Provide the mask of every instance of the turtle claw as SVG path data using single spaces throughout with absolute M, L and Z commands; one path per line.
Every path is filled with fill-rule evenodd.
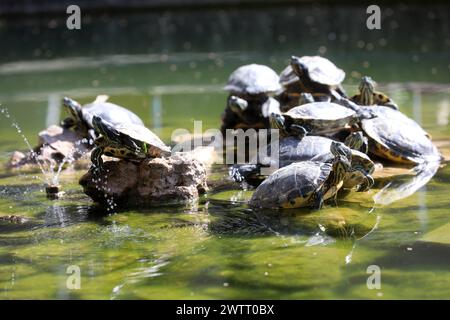
M 365 192 L 371 189 L 374 184 L 374 180 L 372 176 L 370 175 L 365 175 L 365 178 L 363 183 L 358 186 L 356 191 L 359 192 Z

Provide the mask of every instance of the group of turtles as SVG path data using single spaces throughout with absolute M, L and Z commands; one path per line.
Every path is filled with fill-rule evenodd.
M 269 208 L 293 208 L 307 206 L 321 208 L 325 200 L 335 197 L 341 188 L 354 188 L 360 192 L 369 190 L 374 184 L 373 174 L 375 166 L 372 156 L 402 164 L 417 165 L 440 161 L 441 156 L 428 134 L 414 121 L 399 111 L 397 106 L 386 94 L 375 91 L 375 82 L 369 77 L 362 77 L 358 95 L 348 97 L 341 84 L 345 77 L 345 72 L 327 59 L 319 56 L 292 57 L 290 63 L 279 75 L 268 66 L 253 64 L 241 66 L 232 73 L 225 88 L 229 93 L 225 110 L 223 114 L 221 131 L 224 135 L 237 129 L 279 129 L 278 150 L 273 150 L 272 145 L 267 146 L 267 159 L 255 158 L 248 164 L 233 165 L 230 170 L 231 176 L 237 181 L 245 181 L 256 188 L 249 203 L 252 207 Z M 86 139 L 93 149 L 91 153 L 92 168 L 102 173 L 102 155 L 134 161 L 171 155 L 171 149 L 155 134 L 145 126 L 139 116 L 127 109 L 107 101 L 108 96 L 98 96 L 94 102 L 83 106 L 68 97 L 64 98 L 63 103 L 70 116 L 61 123 L 63 127 L 74 130 Z M 263 167 L 276 169 L 262 171 Z
M 392 162 L 409 165 L 420 166 L 441 161 L 441 155 L 428 134 L 413 120 L 402 113 L 395 102 L 385 94 L 375 90 L 376 84 L 369 76 L 362 77 L 358 93 L 350 98 L 341 85 L 346 73 L 329 60 L 319 56 L 293 56 L 289 64 L 278 77 L 275 71 L 264 65 L 252 64 L 241 66 L 232 73 L 225 88 L 229 93 L 226 109 L 223 114 L 221 131 L 224 133 L 238 129 L 279 129 L 278 152 L 273 152 L 269 145 L 266 159 L 253 159 L 249 164 L 233 165 L 230 172 L 235 181 L 245 181 L 256 188 L 250 201 L 250 206 L 262 208 L 293 208 L 307 206 L 321 208 L 325 200 L 335 197 L 341 188 L 354 188 L 358 191 L 368 191 L 374 183 L 372 175 L 376 167 L 372 156 Z M 275 166 L 280 168 L 268 175 L 261 175 L 261 168 Z

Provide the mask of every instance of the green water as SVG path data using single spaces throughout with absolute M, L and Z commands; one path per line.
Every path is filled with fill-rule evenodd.
M 24 215 L 30 220 L 23 224 L 0 223 L 0 299 L 131 299 L 202 299 L 268 298 L 299 299 L 367 298 L 372 299 L 450 298 L 450 224 L 449 205 L 450 167 L 442 167 L 429 183 L 411 196 L 385 206 L 374 206 L 372 198 L 390 180 L 380 180 L 368 194 L 350 194 L 320 211 L 294 210 L 281 212 L 251 211 L 243 202 L 252 192 L 214 188 L 226 175 L 225 167 L 215 166 L 212 171 L 211 191 L 195 204 L 120 211 L 110 215 L 92 203 L 76 182 L 84 171 L 63 172 L 60 180 L 67 194 L 59 201 L 46 200 L 40 173 L 0 170 L 0 215 Z M 352 93 L 361 74 L 371 74 L 400 106 L 401 110 L 421 123 L 435 140 L 449 140 L 449 70 L 448 7 L 416 8 L 397 7 L 383 8 L 383 28 L 380 32 L 365 29 L 364 7 L 290 7 L 238 10 L 205 10 L 93 16 L 87 17 L 81 31 L 65 31 L 63 17 L 17 20 L 0 19 L 0 36 L 7 45 L 0 59 L 0 102 L 17 121 L 32 144 L 36 143 L 36 133 L 66 114 L 52 103 L 67 94 L 83 103 L 92 101 L 97 94 L 109 94 L 111 101 L 128 107 L 141 116 L 146 124 L 168 142 L 175 128 L 193 129 L 194 120 L 203 120 L 203 130 L 218 127 L 226 96 L 221 89 L 231 71 L 239 65 L 253 61 L 266 64 L 281 72 L 291 54 L 323 54 L 347 71 L 346 89 Z M 13 150 L 27 148 L 7 118 L 0 117 L 0 161 L 5 164 Z M 381 268 L 381 289 L 368 290 L 366 269 L 373 264 Z M 69 290 L 66 285 L 68 266 L 77 265 L 81 272 L 81 290 Z M 401 176 L 393 182 L 406 182 L 410 177 Z

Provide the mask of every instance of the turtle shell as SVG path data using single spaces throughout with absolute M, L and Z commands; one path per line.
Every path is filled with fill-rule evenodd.
M 370 119 L 363 119 L 361 122 L 362 128 L 369 139 L 369 148 L 371 152 L 381 157 L 395 162 L 409 164 L 419 164 L 428 161 L 441 161 L 441 156 L 437 148 L 432 142 L 427 134 L 420 125 L 397 110 L 383 106 L 372 106 L 371 108 L 377 117 Z
M 322 84 L 330 86 L 336 86 L 340 84 L 344 80 L 345 76 L 345 72 L 329 60 L 325 58 L 318 56 L 304 56 L 300 58 L 300 61 L 306 65 L 308 70 L 309 76 L 312 81 Z
M 345 78 L 345 72 L 329 60 L 325 58 L 318 56 L 304 56 L 299 59 L 308 69 L 309 78 L 314 82 L 325 85 L 330 86 L 336 86 L 342 83 Z M 298 76 L 295 73 L 289 64 L 280 74 L 280 82 L 283 86 L 287 86 L 299 80 Z
M 328 163 L 307 161 L 303 162 L 295 163 L 279 169 L 272 174 L 264 181 L 260 184 L 253 194 L 249 203 L 251 207 L 268 208 L 292 208 L 312 205 L 311 198 L 315 191 L 321 187 L 329 176 L 332 169 L 332 165 Z
M 279 141 L 278 153 L 279 167 L 284 167 L 295 162 L 306 161 L 315 158 L 316 161 L 323 162 L 322 160 L 327 159 L 321 155 L 331 155 L 330 148 L 332 140 L 321 136 L 306 136 L 301 139 L 293 136 L 288 136 Z M 267 154 L 270 156 L 270 160 L 262 159 L 261 163 L 265 164 L 269 164 L 269 161 L 273 163 L 273 157 L 271 157 L 271 145 L 269 145 Z
M 128 137 L 135 141 L 146 144 L 148 149 L 147 153 L 153 157 L 168 156 L 171 152 L 171 148 L 164 144 L 164 143 L 157 135 L 147 128 L 143 126 L 135 124 L 129 124 L 116 126 L 114 128 L 126 137 Z
M 275 71 L 268 67 L 268 66 L 256 64 L 251 64 L 238 67 L 230 76 L 227 84 L 223 89 L 239 95 L 254 95 L 275 92 L 281 89 L 279 82 L 279 78 Z
M 144 124 L 140 118 L 136 114 L 129 110 L 125 108 L 115 104 L 105 101 L 101 101 L 97 100 L 82 107 L 83 116 L 84 120 L 89 127 L 93 128 L 92 120 L 94 115 L 98 116 L 113 125 L 114 127 L 123 124 L 134 124 L 144 126 Z
M 287 112 L 283 114 L 288 117 L 294 122 L 302 125 L 306 124 L 310 126 L 310 133 L 317 133 L 323 130 L 330 131 L 344 128 L 346 124 L 350 123 L 355 120 L 356 115 L 355 111 L 337 104 L 329 102 L 313 102 L 292 108 Z

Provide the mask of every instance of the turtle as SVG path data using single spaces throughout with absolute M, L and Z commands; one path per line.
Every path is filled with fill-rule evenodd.
M 93 126 L 93 116 L 96 115 L 114 125 L 124 124 L 123 125 L 129 124 L 144 125 L 143 121 L 133 112 L 125 108 L 107 101 L 109 97 L 105 95 L 99 95 L 94 102 L 87 104 L 82 107 L 78 102 L 68 97 L 64 97 L 63 104 L 71 116 L 65 119 L 64 119 L 61 125 L 65 128 L 73 128 L 83 136 L 92 140 L 92 142 L 98 137 Z
M 295 107 L 284 113 L 274 113 L 271 117 L 271 123 L 272 127 L 280 130 L 280 135 L 284 136 L 298 133 L 298 126 L 304 127 L 310 134 L 315 135 L 329 134 L 335 132 L 348 128 L 357 123 L 361 117 L 372 117 L 364 112 L 355 111 L 342 105 L 331 102 L 312 102 Z
M 226 129 L 247 129 L 251 128 L 258 129 L 270 128 L 270 114 L 274 113 L 277 114 L 281 113 L 279 106 L 279 102 L 270 96 L 263 102 L 252 100 L 246 100 L 237 96 L 231 95 L 228 99 L 227 107 L 222 117 L 222 122 L 221 131 L 225 136 Z
M 364 108 L 370 108 L 376 117 L 369 119 L 362 119 L 360 125 L 362 130 L 368 139 L 369 151 L 379 157 L 398 163 L 413 165 L 422 164 L 428 162 L 437 162 L 443 159 L 437 148 L 433 143 L 428 133 L 416 122 L 399 111 L 389 107 L 376 105 L 369 107 L 361 107 Z
M 306 136 L 302 137 L 288 136 L 279 141 L 277 158 L 272 157 L 273 152 L 271 144 L 267 148 L 267 157 L 260 160 L 252 159 L 251 164 L 236 165 L 232 166 L 229 173 L 234 180 L 238 182 L 245 181 L 251 185 L 256 186 L 262 182 L 270 172 L 272 168 L 277 168 L 284 167 L 296 162 L 306 161 L 310 160 L 324 162 L 332 160 L 332 153 L 330 153 L 330 148 L 333 140 L 325 137 L 317 136 Z M 344 186 L 347 188 L 358 186 L 358 191 L 366 191 L 374 184 L 373 179 L 370 175 L 374 172 L 375 165 L 368 155 L 357 150 L 364 142 L 364 137 L 361 131 L 351 134 L 352 139 L 347 139 L 345 143 L 350 149 L 352 155 L 351 160 L 351 165 L 353 170 L 348 172 L 345 179 Z M 263 175 L 261 169 L 266 168 Z
M 147 158 L 154 158 L 172 155 L 170 147 L 166 146 L 158 136 L 144 126 L 136 124 L 118 125 L 113 125 L 104 120 L 101 117 L 93 115 L 93 123 L 94 129 L 101 134 L 95 141 L 96 146 L 91 153 L 91 160 L 95 168 L 101 170 L 103 162 L 101 156 L 104 154 L 112 157 L 134 161 L 141 161 Z
M 351 170 L 350 159 L 351 155 L 345 149 L 342 143 L 333 141 L 329 149 L 334 156 L 333 162 L 306 161 L 293 163 L 288 166 L 279 169 L 272 174 L 256 188 L 249 202 L 250 206 L 256 208 L 287 208 L 310 207 L 319 209 L 323 206 L 323 202 L 328 199 L 334 197 L 342 186 L 346 173 Z
M 256 64 L 248 64 L 240 67 L 233 71 L 229 78 L 228 82 L 224 88 L 230 94 L 227 100 L 227 105 L 222 116 L 222 123 L 221 130 L 224 135 L 227 129 L 250 128 L 260 129 L 261 128 L 268 128 L 269 124 L 269 114 L 266 110 L 275 108 L 279 110 L 279 102 L 270 97 L 277 91 L 280 90 L 279 78 L 275 71 L 268 66 Z M 237 113 L 233 105 L 236 102 L 234 97 L 246 99 L 247 105 Z
M 282 88 L 279 82 L 279 78 L 276 72 L 268 66 L 257 64 L 248 64 L 240 67 L 233 71 L 230 76 L 224 90 L 228 91 L 231 95 L 235 95 L 241 97 L 251 96 L 266 95 L 274 93 Z
M 392 108 L 398 110 L 398 105 L 390 98 L 382 92 L 375 91 L 376 83 L 372 78 L 368 76 L 363 76 L 361 80 L 359 87 L 359 94 L 353 96 L 349 99 L 359 105 L 369 106 L 376 105 L 381 105 Z
M 301 93 L 311 93 L 316 101 L 334 101 L 335 98 L 346 97 L 346 93 L 341 84 L 345 77 L 345 72 L 334 64 L 329 60 L 320 56 L 304 56 L 302 57 L 292 56 L 290 63 L 280 74 L 280 83 L 284 89 L 278 93 L 276 97 L 280 100 L 282 110 L 286 111 L 298 105 Z

